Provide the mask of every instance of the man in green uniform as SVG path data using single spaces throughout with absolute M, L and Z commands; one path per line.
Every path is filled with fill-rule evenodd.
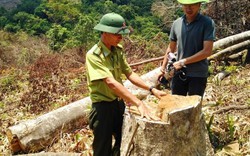
M 121 77 L 123 73 L 133 84 L 150 91 L 159 98 L 164 95 L 166 95 L 166 93 L 155 88 L 146 85 L 140 77 L 132 71 L 125 58 L 122 46 L 119 44 L 122 39 L 122 35 L 127 34 L 130 32 L 126 25 L 123 17 L 115 13 L 108 13 L 103 16 L 98 24 L 93 28 L 101 32 L 100 41 L 87 52 L 86 59 L 86 64 L 88 85 L 92 102 L 92 109 L 89 118 L 90 124 L 90 128 L 93 129 L 94 137 L 93 146 L 94 156 L 103 156 L 120 155 L 121 136 L 121 132 L 123 120 L 123 115 L 125 107 L 123 100 L 137 106 L 139 111 L 143 117 L 150 119 L 155 119 L 146 105 L 134 95 L 132 94 L 123 86 Z M 112 149 L 112 134 L 115 139 L 114 147 Z

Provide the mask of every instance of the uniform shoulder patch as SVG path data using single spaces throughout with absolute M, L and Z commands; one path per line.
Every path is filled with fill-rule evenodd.
M 101 51 L 101 46 L 100 48 L 97 44 L 93 46 L 89 51 L 89 53 L 94 53 L 92 54 L 100 55 Z

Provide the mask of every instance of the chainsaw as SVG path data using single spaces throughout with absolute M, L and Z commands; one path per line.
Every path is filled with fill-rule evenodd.
M 175 71 L 173 64 L 175 61 L 176 63 L 176 55 L 173 53 L 169 53 L 168 56 L 168 63 L 165 69 L 165 74 L 159 77 L 158 80 L 160 84 L 160 85 L 167 86 L 171 80 L 174 75 Z
M 182 81 L 186 81 L 187 78 L 186 73 L 186 68 L 188 67 L 184 66 L 182 66 L 184 67 L 178 70 L 175 69 L 173 65 L 177 60 L 176 55 L 173 53 L 169 53 L 168 56 L 168 65 L 167 63 L 165 74 L 159 77 L 158 79 L 161 85 L 165 86 L 165 88 L 168 84 L 170 88 L 170 82 L 172 78 L 176 75 L 180 76 L 179 77 Z

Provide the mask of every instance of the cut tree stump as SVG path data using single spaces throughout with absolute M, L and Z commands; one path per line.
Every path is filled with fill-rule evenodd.
M 205 156 L 214 155 L 213 149 L 210 143 L 205 123 L 201 110 L 202 105 L 200 96 L 189 96 L 167 95 L 160 100 L 156 107 L 154 111 L 157 116 L 161 118 L 161 121 L 150 121 L 144 118 L 143 119 L 136 115 L 132 114 L 127 111 L 124 117 L 123 132 L 121 155 L 124 156 Z

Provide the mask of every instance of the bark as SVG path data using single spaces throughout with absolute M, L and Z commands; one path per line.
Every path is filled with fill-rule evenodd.
M 160 68 L 161 67 L 157 68 L 151 71 L 146 74 L 142 75 L 141 77 L 145 83 L 149 86 L 154 86 L 155 88 L 158 84 L 158 75 L 162 74 L 161 73 Z M 146 90 L 140 88 L 134 85 L 129 81 L 125 81 L 127 82 L 124 82 L 124 86 L 133 94 L 137 96 L 140 99 L 144 99 L 149 93 L 150 95 L 150 92 Z
M 212 59 L 221 60 L 226 59 L 224 58 L 232 54 L 233 53 L 241 51 L 250 47 L 250 40 L 246 40 L 246 41 L 240 43 L 224 49 L 214 54 L 209 57 L 208 56 L 208 60 L 214 60 Z
M 19 151 L 30 152 L 35 152 L 40 150 L 58 140 L 59 134 L 70 130 L 80 128 L 88 123 L 88 119 L 87 116 L 90 110 L 91 106 L 91 101 L 89 97 L 88 97 L 67 105 L 58 109 L 43 115 L 42 115 L 35 119 L 22 122 L 16 125 L 12 126 L 8 128 L 7 133 L 8 138 L 11 148 L 14 153 Z M 124 85 L 134 94 L 138 97 L 142 98 L 147 96 L 150 92 L 138 88 L 128 81 L 125 81 Z M 157 81 L 155 74 L 160 73 L 160 69 L 158 68 L 154 70 L 142 76 L 141 76 L 145 83 L 152 85 L 156 85 Z
M 186 96 L 168 95 L 160 100 L 155 112 L 161 119 L 161 121 L 150 121 L 146 119 L 142 119 L 137 116 L 133 114 L 126 113 L 125 115 L 123 127 L 123 133 L 121 155 L 124 156 L 180 156 L 186 155 L 191 156 L 196 156 L 198 155 L 203 156 L 214 155 L 214 152 L 211 146 L 205 124 L 205 121 L 202 115 L 201 108 L 201 97 L 197 96 Z
M 235 54 L 230 55 L 228 58 L 230 60 L 240 60 L 241 59 L 242 61 L 242 57 L 246 54 L 247 54 L 247 50 L 244 50 Z
M 216 83 L 220 82 L 222 80 L 229 75 L 230 75 L 230 73 L 226 71 L 222 71 L 216 75 L 213 79 L 213 82 Z

